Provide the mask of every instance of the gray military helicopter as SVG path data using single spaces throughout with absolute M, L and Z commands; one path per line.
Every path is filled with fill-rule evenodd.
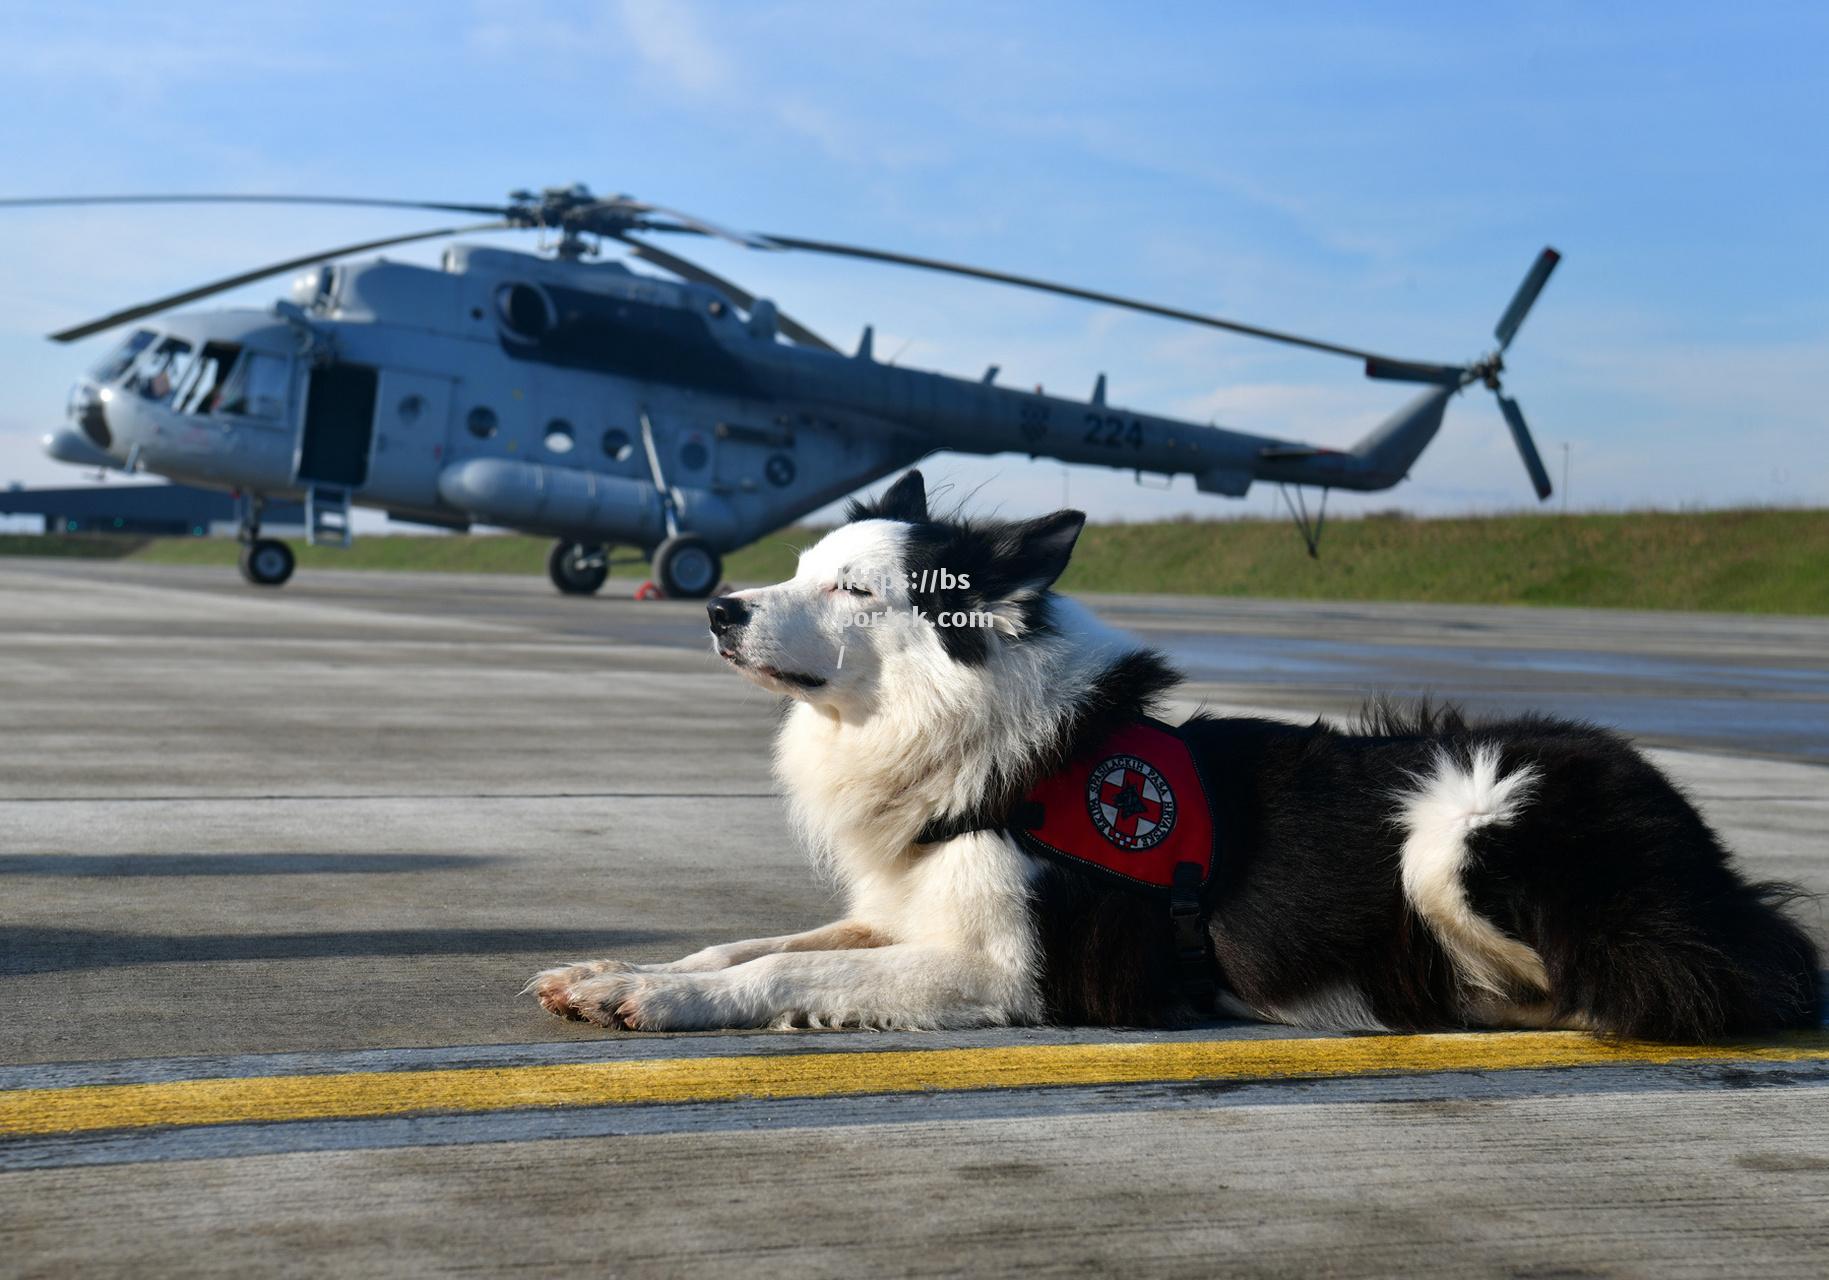
M 1397 485 L 1440 428 L 1448 400 L 1476 381 L 1493 391 L 1540 499 L 1552 486 L 1516 403 L 1500 390 L 1504 354 L 1560 257 L 1543 249 L 1495 327 L 1496 348 L 1468 364 L 1414 361 L 1035 278 L 848 244 L 734 230 L 670 207 L 572 186 L 513 192 L 503 205 L 300 195 L 131 195 L 0 199 L 0 207 L 198 203 L 355 205 L 486 215 L 490 220 L 345 245 L 287 259 L 146 302 L 49 335 L 62 343 L 133 324 L 129 337 L 78 381 L 48 452 L 63 461 L 140 471 L 237 494 L 244 578 L 264 587 L 285 583 L 295 567 L 289 547 L 260 533 L 268 501 L 303 499 L 309 541 L 349 544 L 351 506 L 377 507 L 396 519 L 459 530 L 487 524 L 555 538 L 548 571 L 561 592 L 589 595 L 604 584 L 614 547 L 639 551 L 667 596 L 703 598 L 720 584 L 723 555 L 932 452 L 1015 453 L 1164 475 L 1192 474 L 1199 491 L 1238 498 L 1257 480 L 1279 484 L 1312 555 L 1319 543 L 1328 490 L 1377 491 Z M 1367 376 L 1428 387 L 1354 446 L 1332 449 L 1120 409 L 1108 403 L 1102 372 L 1086 401 L 998 386 L 995 364 L 976 380 L 902 368 L 875 358 L 870 327 L 847 354 L 772 304 L 644 237 L 664 233 L 716 238 L 762 252 L 810 252 L 944 272 L 1086 300 L 1363 361 Z M 453 243 L 437 269 L 374 258 L 333 266 L 330 261 L 410 243 L 514 227 L 545 233 L 542 254 Z M 145 318 L 241 285 L 302 268 L 289 296 L 266 310 L 238 309 Z M 671 275 L 669 280 L 592 258 L 608 240 Z M 1322 491 L 1312 521 L 1303 487 Z

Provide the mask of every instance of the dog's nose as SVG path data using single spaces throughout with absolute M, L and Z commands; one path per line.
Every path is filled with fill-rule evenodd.
M 732 596 L 723 596 L 712 599 L 707 606 L 711 630 L 714 635 L 722 635 L 735 628 L 743 625 L 750 619 L 749 607 L 739 598 Z

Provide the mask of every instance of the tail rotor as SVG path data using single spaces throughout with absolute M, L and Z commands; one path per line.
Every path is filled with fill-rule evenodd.
M 1538 256 L 1497 323 L 1493 332 L 1499 346 L 1469 366 L 1444 366 L 1372 357 L 1365 363 L 1366 376 L 1376 379 L 1464 387 L 1478 380 L 1493 393 L 1539 499 L 1546 500 L 1552 495 L 1552 484 L 1517 401 L 1503 394 L 1501 375 L 1504 369 L 1504 354 L 1561 258 L 1557 250 L 1547 247 Z

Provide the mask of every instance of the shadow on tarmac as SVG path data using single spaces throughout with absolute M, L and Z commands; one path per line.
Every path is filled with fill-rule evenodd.
M 486 855 L 369 853 L 142 853 L 134 854 L 34 854 L 0 855 L 0 876 L 87 877 L 91 878 L 349 874 L 381 874 L 446 870 L 475 867 L 501 861 L 498 857 Z
M 549 965 L 567 957 L 586 958 L 634 946 L 678 940 L 682 935 L 670 930 L 627 929 L 615 930 L 435 929 L 365 930 L 264 934 L 215 934 L 177 935 L 77 929 L 17 928 L 0 931 L 0 975 L 23 975 L 151 964 L 337 958 L 457 955 L 510 957 L 523 953 Z

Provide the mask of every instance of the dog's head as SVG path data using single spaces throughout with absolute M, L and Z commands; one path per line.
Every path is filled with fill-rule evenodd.
M 818 704 L 870 706 L 890 672 L 909 682 L 945 680 L 947 665 L 983 667 L 995 661 L 1000 647 L 1021 643 L 1047 628 L 1049 589 L 1065 569 L 1085 520 L 1082 512 L 1066 510 L 1028 521 L 998 522 L 931 518 L 921 473 L 910 470 L 873 503 L 851 503 L 847 522 L 801 554 L 795 576 L 784 583 L 716 598 L 707 604 L 714 648 L 731 665 L 765 688 Z

